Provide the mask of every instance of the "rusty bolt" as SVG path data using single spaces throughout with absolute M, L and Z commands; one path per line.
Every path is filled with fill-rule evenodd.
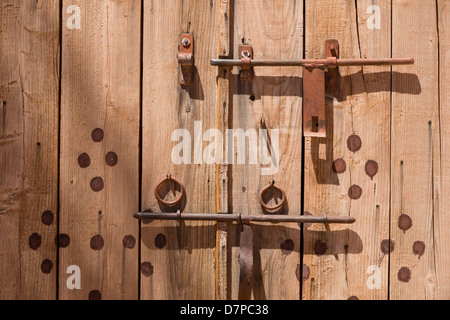
M 189 39 L 187 38 L 183 38 L 181 42 L 182 46 L 185 48 L 189 48 L 191 43 Z
M 242 58 L 250 58 L 251 55 L 250 54 L 249 50 L 243 50 L 241 53 Z

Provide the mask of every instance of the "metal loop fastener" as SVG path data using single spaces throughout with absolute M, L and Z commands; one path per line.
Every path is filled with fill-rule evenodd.
M 271 180 L 268 186 L 262 189 L 259 194 L 259 201 L 261 205 L 265 210 L 270 211 L 276 211 L 282 208 L 286 201 L 286 198 L 284 190 L 279 187 L 276 186 L 274 180 Z M 271 207 L 266 204 L 263 200 L 263 197 L 266 192 L 270 190 L 271 189 L 275 189 L 279 191 L 281 193 L 282 197 L 280 202 L 276 205 Z
M 178 180 L 170 175 L 167 176 L 167 177 L 161 180 L 155 188 L 154 191 L 155 196 L 158 201 L 163 204 L 167 206 L 172 207 L 178 205 L 181 201 L 185 193 L 184 187 L 182 183 Z M 179 186 L 180 190 L 180 194 L 179 195 L 174 201 L 170 202 L 166 201 L 162 199 L 159 193 L 159 189 L 167 182 L 171 182 L 172 181 Z

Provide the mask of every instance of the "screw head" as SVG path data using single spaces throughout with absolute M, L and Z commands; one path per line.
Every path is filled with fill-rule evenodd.
M 182 46 L 185 48 L 189 48 L 191 44 L 190 40 L 187 38 L 183 38 L 181 42 Z
M 249 58 L 251 55 L 249 51 L 250 50 L 243 50 L 241 53 L 242 58 Z

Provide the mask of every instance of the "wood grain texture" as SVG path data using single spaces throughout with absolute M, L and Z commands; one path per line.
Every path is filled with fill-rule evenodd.
M 388 294 L 388 256 L 381 251 L 382 240 L 389 239 L 389 230 L 390 116 L 390 69 L 385 67 L 340 67 L 341 78 L 340 99 L 326 99 L 326 126 L 327 138 L 306 138 L 305 181 L 305 211 L 314 215 L 347 215 L 356 218 L 356 223 L 348 226 L 330 226 L 314 225 L 304 230 L 303 300 L 332 299 L 346 300 L 351 297 L 362 299 L 386 299 Z M 340 42 L 340 58 L 390 58 L 390 3 L 386 1 L 310 1 L 306 0 L 306 58 L 323 58 L 325 54 L 324 47 L 326 39 L 336 39 Z M 381 15 L 381 29 L 371 30 L 367 26 L 367 8 L 374 4 L 380 7 Z M 368 161 L 371 166 L 370 176 L 365 172 Z
M 413 1 L 393 1 L 393 56 L 398 56 L 406 51 L 415 58 L 415 65 L 411 67 L 393 67 L 392 122 L 392 169 L 391 182 L 392 186 L 391 207 L 392 212 L 391 229 L 392 240 L 395 244 L 395 249 L 392 253 L 390 299 L 432 299 L 437 297 L 435 256 L 436 232 L 438 212 L 435 203 L 440 192 L 439 175 L 440 167 L 439 116 L 438 112 L 439 94 L 438 86 L 439 70 L 436 1 L 428 1 L 420 4 Z M 419 83 L 405 81 L 394 72 L 409 72 L 418 75 Z M 418 240 L 425 244 L 425 251 L 415 255 L 413 247 Z M 412 90 L 419 94 L 411 94 Z
M 396 248 L 391 255 L 390 292 L 390 299 L 437 299 L 436 272 L 436 231 L 439 224 L 439 214 L 436 205 L 440 190 L 439 177 L 440 173 L 439 108 L 439 94 L 438 85 L 439 75 L 438 42 L 436 8 L 436 1 L 428 1 L 420 3 L 414 1 L 397 0 L 393 2 L 392 22 L 393 34 L 393 56 L 409 54 L 415 58 L 415 66 L 393 67 L 392 120 L 392 169 L 391 182 L 392 188 L 391 199 L 391 236 Z M 406 81 L 397 73 L 412 73 L 418 76 L 419 82 Z M 426 246 L 421 249 L 414 246 L 419 241 Z
M 232 127 L 235 133 L 239 130 L 253 130 L 258 137 L 263 117 L 269 139 L 261 141 L 247 142 L 245 154 L 245 164 L 239 164 L 236 156 L 232 171 L 232 198 L 230 211 L 237 213 L 256 215 L 264 214 L 258 199 L 259 191 L 268 185 L 270 180 L 274 179 L 277 185 L 285 190 L 288 203 L 283 209 L 284 214 L 299 215 L 301 208 L 302 130 L 301 68 L 255 68 L 255 79 L 251 82 L 243 82 L 239 80 L 238 69 L 234 68 L 232 80 Z M 234 23 L 233 50 L 235 59 L 239 59 L 238 46 L 243 43 L 252 45 L 255 59 L 301 59 L 303 55 L 303 1 L 267 0 L 262 7 L 259 0 L 236 0 L 234 6 Z M 300 285 L 297 272 L 300 261 L 300 233 L 299 226 L 291 224 L 253 224 L 252 228 L 253 232 L 254 282 L 252 286 L 251 298 L 259 300 L 269 299 L 294 300 L 300 298 Z M 229 297 L 236 300 L 239 296 L 239 246 L 240 226 L 234 226 L 229 231 L 229 252 L 231 264 L 229 278 L 230 288 Z M 269 165 L 263 164 L 259 156 L 255 165 L 250 159 L 251 148 L 267 153 L 269 141 L 273 144 L 272 153 L 274 160 L 274 169 L 270 171 Z M 280 250 L 287 243 L 293 246 L 292 250 Z M 273 206 L 276 195 L 272 196 L 269 205 Z M 274 150 L 279 141 L 279 154 Z
M 61 155 L 60 188 L 61 210 L 60 233 L 70 236 L 70 244 L 60 247 L 60 279 L 59 295 L 61 299 L 128 299 L 138 299 L 138 224 L 132 215 L 139 210 L 139 117 L 141 0 L 125 1 L 63 1 L 63 12 L 61 138 Z M 70 275 L 65 272 L 70 265 L 78 265 L 81 270 L 81 290 L 69 290 L 65 283 Z M 81 29 L 68 29 L 65 22 L 74 13 L 66 13 L 70 5 L 78 5 L 81 13 Z M 90 161 L 85 157 L 79 158 L 85 152 L 89 157 Z
M 230 50 L 231 39 L 232 17 L 232 9 L 234 4 L 234 0 L 217 0 L 218 4 L 218 33 L 218 57 L 228 56 L 232 53 Z
M 35 299 L 44 300 L 56 298 L 57 251 L 54 241 L 57 224 L 58 143 L 59 59 L 59 38 L 60 33 L 59 12 L 59 1 L 34 2 L 9 0 L 0 2 L 0 11 L 0 165 L 2 169 L 0 175 L 0 299 Z M 49 219 L 42 222 L 43 212 Z
M 435 222 L 435 241 L 436 277 L 437 299 L 442 300 L 446 300 L 450 299 L 450 275 L 447 270 L 450 263 L 450 250 L 446 244 L 450 243 L 450 234 L 447 229 L 450 224 L 448 213 L 448 208 L 450 208 L 450 70 L 444 66 L 450 64 L 450 2 L 439 0 L 437 10 L 438 14 L 439 50 L 439 70 L 440 74 L 439 85 L 439 94 L 440 100 L 439 104 L 440 128 L 440 175 L 436 177 L 439 178 L 440 193 L 435 196 L 436 213 Z
M 179 209 L 185 212 L 200 213 L 217 213 L 217 168 L 215 160 L 210 164 L 203 162 L 203 151 L 211 144 L 217 146 L 219 141 L 204 135 L 208 129 L 217 129 L 217 69 L 210 66 L 210 59 L 217 56 L 218 40 L 218 1 L 182 1 L 173 0 L 169 1 L 149 1 L 144 3 L 144 30 L 143 101 L 143 135 L 142 208 L 154 212 L 171 211 Z M 216 299 L 216 227 L 214 223 L 193 222 L 180 225 L 176 223 L 154 221 L 142 224 L 141 232 L 142 236 L 141 266 L 151 266 L 152 274 L 141 274 L 141 299 L 194 299 L 199 300 Z M 195 69 L 192 87 L 182 87 L 179 82 L 177 56 L 180 35 L 185 32 L 193 33 L 194 41 Z M 161 208 L 153 192 L 159 181 L 169 174 L 184 183 L 186 194 L 180 208 Z M 187 160 L 179 164 L 172 157 L 173 148 L 183 141 L 191 145 L 181 155 L 191 154 Z M 185 141 L 176 136 L 174 142 L 172 134 L 181 129 L 186 134 Z

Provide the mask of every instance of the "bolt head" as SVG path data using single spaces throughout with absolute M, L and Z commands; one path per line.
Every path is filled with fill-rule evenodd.
M 185 48 L 189 48 L 191 44 L 190 40 L 187 38 L 183 38 L 181 42 L 182 46 Z
M 251 56 L 249 50 L 243 50 L 241 53 L 242 58 L 249 58 Z

